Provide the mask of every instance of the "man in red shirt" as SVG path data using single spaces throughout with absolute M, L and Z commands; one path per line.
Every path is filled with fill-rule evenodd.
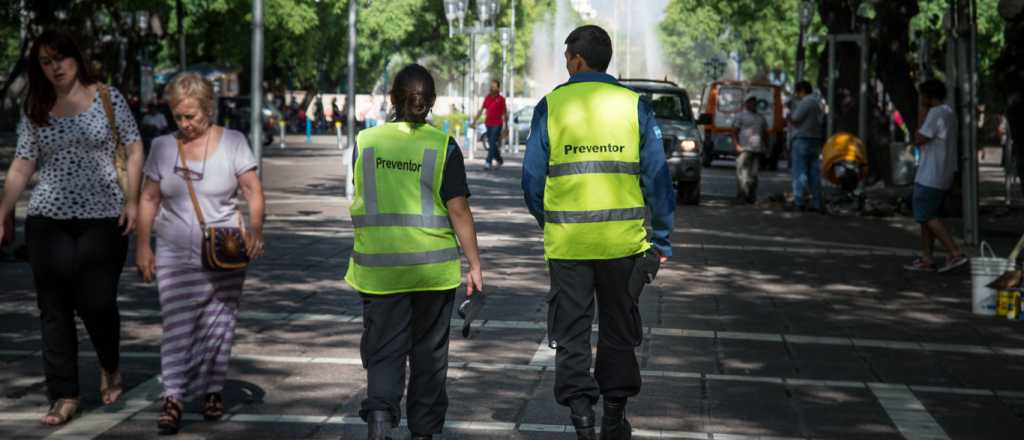
M 489 94 L 485 98 L 482 106 L 473 121 L 475 127 L 482 113 L 486 112 L 485 122 L 488 145 L 489 147 L 486 161 L 485 170 L 490 170 L 492 165 L 492 161 L 497 161 L 496 169 L 500 168 L 503 163 L 499 146 L 500 137 L 504 123 L 506 108 L 505 98 L 500 95 L 500 82 L 492 79 Z

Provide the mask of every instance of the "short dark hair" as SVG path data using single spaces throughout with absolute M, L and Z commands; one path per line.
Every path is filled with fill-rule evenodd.
M 394 121 L 401 122 L 424 123 L 436 100 L 435 82 L 432 76 L 426 68 L 417 64 L 410 64 L 399 71 L 396 75 L 390 91 L 390 95 L 394 109 Z
M 91 85 L 97 82 L 88 59 L 80 49 L 74 36 L 64 30 L 47 30 L 34 39 L 27 62 L 27 69 L 29 84 L 27 95 L 23 105 L 23 111 L 30 121 L 36 126 L 49 126 L 49 113 L 56 102 L 56 91 L 52 83 L 47 79 L 39 61 L 40 53 L 43 47 L 49 48 L 62 56 L 74 59 L 77 65 L 77 80 L 83 85 Z
M 501 85 L 501 81 L 497 79 L 492 79 L 491 82 L 498 86 L 500 89 Z
M 804 80 L 799 82 L 795 85 L 795 92 L 801 92 L 809 94 L 813 93 L 813 87 L 809 81 Z
M 608 33 L 601 27 L 594 25 L 584 25 L 572 31 L 565 41 L 568 53 L 571 56 L 580 55 L 590 68 L 602 72 L 606 71 L 611 61 L 613 49 L 611 39 Z
M 941 81 L 936 79 L 929 79 L 921 84 L 919 87 L 920 93 L 925 96 L 935 99 L 939 101 L 943 101 L 946 99 L 947 91 L 945 84 Z

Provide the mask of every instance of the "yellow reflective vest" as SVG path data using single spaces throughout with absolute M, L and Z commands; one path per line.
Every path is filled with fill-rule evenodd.
M 461 278 L 461 266 L 459 248 L 440 191 L 447 153 L 448 135 L 426 124 L 388 123 L 380 126 L 361 131 L 357 138 L 358 157 L 354 166 L 355 190 L 351 212 L 354 229 L 354 244 L 345 281 L 359 292 L 370 294 L 390 294 L 415 291 L 441 291 L 459 287 Z
M 650 246 L 644 226 L 645 206 L 640 184 L 640 136 L 638 110 L 639 94 L 619 85 L 596 82 L 580 82 L 560 86 L 546 97 L 548 112 L 547 126 L 549 136 L 550 154 L 544 192 L 544 241 L 546 258 L 570 260 L 604 260 L 626 257 L 646 251 Z

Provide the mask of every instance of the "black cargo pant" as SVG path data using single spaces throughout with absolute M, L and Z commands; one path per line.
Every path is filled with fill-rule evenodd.
M 554 391 L 556 402 L 568 406 L 569 402 L 581 398 L 586 398 L 595 404 L 599 397 L 622 398 L 638 395 L 641 387 L 641 378 L 638 361 L 634 349 L 642 343 L 642 325 L 638 307 L 640 288 L 631 293 L 628 285 L 639 255 L 619 259 L 590 261 L 549 260 L 551 287 L 548 299 L 548 325 L 549 343 L 556 347 L 556 373 Z M 592 358 L 591 333 L 595 310 L 595 290 L 597 303 L 599 332 L 594 375 L 590 374 Z
M 426 435 L 442 433 L 448 402 L 446 386 L 450 324 L 454 294 L 453 290 L 438 292 L 415 292 L 387 295 L 362 294 L 363 304 L 363 333 L 360 348 L 362 363 L 367 372 L 367 399 L 362 402 L 360 415 L 365 421 L 370 411 L 385 410 L 391 412 L 396 427 L 401 417 L 400 403 L 406 387 L 405 378 L 407 359 L 410 373 L 406 406 L 409 428 L 412 433 Z
M 124 237 L 116 219 L 74 219 L 62 220 L 30 215 L 26 220 L 26 237 L 36 290 L 41 322 L 44 369 L 49 400 L 79 397 L 78 336 L 75 320 L 76 314 L 80 317 L 95 348 L 101 367 L 111 372 L 118 370 L 119 364 L 120 323 L 117 302 L 118 284 L 127 253 L 128 239 Z

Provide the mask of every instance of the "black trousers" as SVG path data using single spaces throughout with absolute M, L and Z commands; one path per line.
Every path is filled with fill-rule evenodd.
M 450 323 L 455 289 L 439 292 L 414 292 L 389 295 L 375 295 L 363 294 L 363 333 L 360 348 L 362 363 L 367 372 L 367 399 L 362 402 L 360 415 L 365 421 L 370 411 L 385 410 L 392 414 L 396 427 L 401 417 L 400 403 L 405 389 L 406 362 L 410 371 L 406 409 L 410 431 L 416 434 L 429 435 L 442 433 L 448 402 L 446 387 Z
M 628 285 L 639 255 L 619 259 L 592 261 L 550 260 L 551 291 L 548 298 L 548 330 L 550 342 L 556 349 L 556 373 L 554 389 L 555 398 L 559 404 L 568 406 L 569 402 L 581 398 L 588 398 L 593 405 L 600 397 L 621 398 L 638 395 L 641 387 L 640 369 L 634 349 L 642 343 L 642 326 L 638 306 L 640 289 L 631 293 Z M 592 361 L 591 334 L 595 310 L 595 296 L 597 301 L 599 331 L 594 375 L 589 374 Z
M 75 321 L 76 314 L 80 317 L 96 350 L 100 365 L 108 371 L 117 371 L 119 364 L 120 323 L 117 301 L 117 292 L 120 276 L 127 253 L 128 238 L 124 237 L 116 219 L 80 219 L 60 220 L 30 215 L 26 220 L 26 238 L 37 295 L 37 303 L 40 310 L 44 368 L 48 396 L 51 400 L 79 397 L 78 364 L 78 336 Z

